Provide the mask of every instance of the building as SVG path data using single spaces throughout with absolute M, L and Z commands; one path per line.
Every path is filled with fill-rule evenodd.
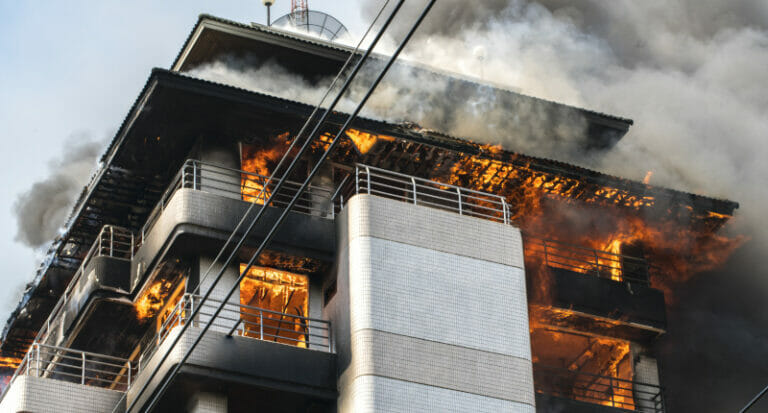
M 528 156 L 418 127 L 360 118 L 253 269 L 169 388 L 156 411 L 235 412 L 259 410 L 276 412 L 473 411 L 665 412 L 654 341 L 665 332 L 664 279 L 717 246 L 715 234 L 739 204 L 622 179 L 553 160 Z M 308 105 L 187 76 L 188 71 L 224 56 L 255 56 L 272 59 L 288 72 L 310 79 L 336 74 L 351 51 L 345 47 L 256 25 L 244 25 L 205 15 L 199 19 L 170 70 L 154 69 L 102 159 L 102 166 L 79 198 L 64 235 L 52 245 L 49 256 L 3 331 L 1 349 L 8 381 L 0 403 L 2 412 L 123 412 L 128 404 L 141 408 L 150 394 L 137 395 L 153 371 L 161 372 L 149 386 L 155 389 L 224 297 L 265 231 L 307 174 L 297 172 L 242 251 L 196 319 L 188 317 L 211 286 L 207 269 L 249 205 L 262 202 L 273 186 L 265 181 L 312 109 Z M 583 122 L 584 151 L 600 151 L 613 145 L 628 131 L 632 121 L 493 88 L 494 96 L 511 110 L 520 104 L 548 112 L 553 123 Z M 409 68 L 445 81 L 454 97 L 465 97 L 482 84 L 421 68 Z M 305 163 L 306 170 L 344 120 L 344 113 L 334 113 Z M 165 363 L 158 362 L 183 324 L 191 326 Z

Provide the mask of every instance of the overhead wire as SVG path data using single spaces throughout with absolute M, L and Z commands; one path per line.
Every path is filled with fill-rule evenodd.
M 291 200 L 275 222 L 237 279 L 195 339 L 184 355 L 174 366 L 148 404 L 145 405 L 144 412 L 150 412 L 159 401 L 165 391 L 202 339 L 205 334 L 238 288 L 240 283 L 273 238 L 289 213 L 320 169 L 325 161 L 339 143 L 344 133 L 358 116 L 360 112 L 390 69 L 436 2 L 436 0 L 430 0 L 377 77 L 355 109 L 334 137 Z M 292 171 L 300 156 L 296 156 L 289 168 L 280 180 L 261 210 L 263 212 L 279 191 L 287 177 Z M 314 138 L 317 131 L 313 131 L 302 149 L 308 146 Z M 199 311 L 204 303 L 202 301 L 195 311 Z M 215 280 L 214 287 L 220 280 L 220 276 Z M 177 338 L 181 338 L 184 332 L 179 332 Z M 385 26 L 379 34 L 386 30 Z M 284 156 L 290 156 L 287 152 Z M 212 286 L 208 293 L 212 291 Z
M 279 192 L 286 177 L 292 172 L 301 156 L 306 152 L 311 142 L 329 115 L 341 99 L 364 64 L 403 5 L 405 0 L 399 0 L 370 45 L 347 78 L 331 104 L 325 110 L 300 150 L 268 198 L 250 224 L 222 266 L 214 281 L 202 299 L 201 304 L 207 301 L 214 287 L 222 277 L 227 267 L 232 261 L 249 236 L 256 224 L 260 219 L 275 195 Z M 148 387 L 151 381 L 157 373 L 155 369 L 146 381 L 127 408 L 126 412 L 131 411 Z M 180 331 L 158 365 L 162 365 L 168 357 L 188 327 L 189 323 L 182 326 Z M 232 233 L 228 241 L 234 239 L 249 213 L 256 205 L 252 204 L 246 212 L 237 227 Z M 366 36 L 375 25 L 378 19 L 389 4 L 388 0 L 382 7 L 366 32 Z M 302 132 L 306 130 L 312 121 L 312 115 L 316 114 L 325 98 L 324 97 L 304 124 Z M 298 136 L 278 165 L 283 164 L 290 154 L 293 147 L 299 141 Z M 225 253 L 229 242 L 217 254 L 216 262 Z M 277 167 L 270 176 L 268 182 L 274 180 L 278 172 Z M 200 305 L 192 313 L 191 320 L 199 313 Z M 208 272 L 213 269 L 215 262 L 209 266 L 204 278 L 208 277 Z M 365 39 L 365 35 L 358 44 L 356 50 L 360 48 Z M 326 91 L 326 97 L 333 89 L 333 85 Z M 347 61 L 352 60 L 356 53 L 352 53 Z M 122 398 L 115 407 L 114 412 L 122 402 Z M 262 193 L 267 189 L 266 184 L 262 189 Z M 341 70 L 337 78 L 342 74 Z

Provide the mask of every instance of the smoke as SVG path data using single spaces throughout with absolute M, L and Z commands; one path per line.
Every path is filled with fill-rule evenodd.
M 594 0 L 486 1 L 469 6 L 464 1 L 446 0 L 439 2 L 409 49 L 409 58 L 452 71 L 516 87 L 532 95 L 633 118 L 636 124 L 614 149 L 600 156 L 584 157 L 550 148 L 556 157 L 613 174 L 639 179 L 649 170 L 654 172 L 651 184 L 737 200 L 742 204 L 729 230 L 752 238 L 721 270 L 707 273 L 677 287 L 678 304 L 669 309 L 669 334 L 661 341 L 663 380 L 668 387 L 669 411 L 738 411 L 766 382 L 768 369 L 759 362 L 768 356 L 765 327 L 768 322 L 763 303 L 768 290 L 767 273 L 761 259 L 768 245 L 768 221 L 761 216 L 768 208 L 765 179 L 768 175 L 768 147 L 765 143 L 768 126 L 768 96 L 763 89 L 768 79 L 768 3 L 761 0 L 723 1 L 696 0 L 660 1 L 600 1 Z M 370 1 L 362 9 L 367 16 L 382 3 Z M 516 139 L 504 141 L 505 146 L 525 152 Z M 487 50 L 482 61 L 472 51 L 479 46 Z
M 34 183 L 29 190 L 19 195 L 14 205 L 14 212 L 17 218 L 17 229 L 16 240 L 33 248 L 39 248 L 54 239 L 64 225 L 75 201 L 96 164 L 96 160 L 103 147 L 103 141 L 93 140 L 87 133 L 75 133 L 68 138 L 60 158 L 49 161 L 49 175 L 41 180 Z
M 471 82 L 459 81 L 422 69 L 417 65 L 403 65 L 392 68 L 363 109 L 362 116 L 390 122 L 414 122 L 423 128 L 432 129 L 484 143 L 504 143 L 529 154 L 544 155 L 550 154 L 552 145 L 556 145 L 563 154 L 582 154 L 587 123 L 578 111 L 563 105 L 555 106 L 539 99 L 521 99 L 508 93 L 500 93 L 492 87 Z M 201 65 L 187 72 L 190 76 L 314 105 L 318 103 L 333 80 L 330 76 L 313 82 L 290 72 L 273 61 L 260 61 L 253 57 L 245 58 L 225 57 L 214 62 Z M 341 111 L 352 112 L 382 68 L 383 62 L 370 60 L 363 68 L 337 107 Z
M 639 180 L 652 170 L 651 184 L 738 201 L 742 205 L 726 231 L 751 238 L 720 271 L 704 273 L 673 290 L 678 299 L 669 312 L 669 332 L 662 341 L 661 365 L 671 411 L 730 411 L 740 408 L 764 383 L 768 368 L 753 362 L 768 357 L 763 299 L 768 293 L 767 273 L 761 259 L 768 246 L 768 224 L 761 214 L 768 209 L 767 176 L 768 94 L 763 90 L 768 81 L 768 3 L 762 0 L 713 1 L 709 0 L 646 1 L 548 0 L 492 0 L 475 3 L 453 0 L 439 1 L 406 51 L 406 59 L 516 90 L 524 94 L 635 119 L 629 133 L 612 150 L 598 154 L 579 151 L 584 125 L 583 119 L 499 98 L 491 89 L 478 86 L 458 91 L 445 80 L 403 67 L 390 73 L 366 109 L 365 116 L 394 121 L 403 120 L 529 154 L 548 156 L 617 175 Z M 231 59 L 196 68 L 191 75 L 315 104 L 330 78 L 311 85 L 270 62 L 258 62 L 258 69 Z M 383 43 L 391 50 L 424 3 L 407 2 L 391 38 Z M 348 110 L 371 78 L 374 68 L 369 66 L 340 109 Z M 383 2 L 369 0 L 360 6 L 367 22 Z

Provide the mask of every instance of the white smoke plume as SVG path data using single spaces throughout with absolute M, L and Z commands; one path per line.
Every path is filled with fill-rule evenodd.
M 95 167 L 97 158 L 104 145 L 103 141 L 94 140 L 87 133 L 75 133 L 69 137 L 63 147 L 63 151 L 60 157 L 49 162 L 49 176 L 33 184 L 30 189 L 19 195 L 14 205 L 14 212 L 17 217 L 17 231 L 16 240 L 30 247 L 39 248 L 44 246 L 56 237 L 66 222 L 73 205 Z

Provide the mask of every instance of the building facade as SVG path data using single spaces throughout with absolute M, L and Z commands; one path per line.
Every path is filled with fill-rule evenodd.
M 655 246 L 653 234 L 675 233 L 690 249 L 706 248 L 706 242 L 739 206 L 735 203 L 643 184 L 458 138 L 410 124 L 359 118 L 254 266 L 246 271 L 246 263 L 346 116 L 335 112 L 281 192 L 268 179 L 312 109 L 309 105 L 189 76 L 200 65 L 237 57 L 254 65 L 267 61 L 307 80 L 335 74 L 352 51 L 345 47 L 268 28 L 201 16 L 170 70 L 155 69 L 102 159 L 102 166 L 79 198 L 64 235 L 53 243 L 48 258 L 3 331 L 2 349 L 7 374 L 0 412 L 141 412 L 162 383 L 169 380 L 155 411 L 218 412 L 433 412 L 665 411 L 654 345 L 666 329 L 663 283 L 666 263 L 687 259 L 681 252 Z M 584 150 L 598 152 L 614 145 L 633 123 L 629 120 L 493 89 L 501 105 L 534 107 L 549 114 L 553 124 L 579 122 L 584 136 Z M 250 207 L 260 208 L 271 194 L 275 198 L 233 262 L 224 268 L 218 255 Z M 445 84 L 460 99 L 488 86 L 422 68 L 407 67 Z M 175 377 L 168 376 L 206 324 L 212 325 Z

